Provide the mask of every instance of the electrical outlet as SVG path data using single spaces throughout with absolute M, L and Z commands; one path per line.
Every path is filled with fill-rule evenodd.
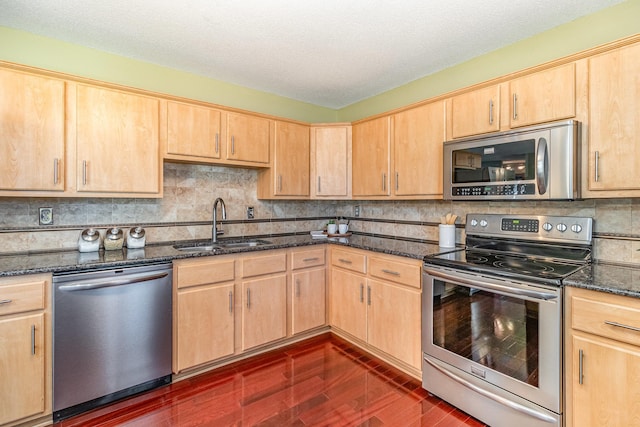
M 355 217 L 359 217 L 360 215 L 360 207 L 359 205 L 355 205 L 354 208 L 354 215 Z
M 43 208 L 39 208 L 39 224 L 42 225 L 49 225 L 53 224 L 53 208 L 49 207 L 45 207 Z
M 248 207 L 247 208 L 246 212 L 247 216 L 247 219 L 254 219 L 254 207 L 250 207 L 252 206 Z

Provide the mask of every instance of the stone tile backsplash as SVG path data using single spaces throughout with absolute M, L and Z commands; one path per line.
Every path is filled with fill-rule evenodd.
M 88 226 L 96 226 L 102 229 L 112 226 L 128 227 L 140 224 L 146 227 L 148 243 L 209 238 L 211 233 L 212 204 L 216 197 L 222 197 L 226 203 L 228 223 L 223 224 L 226 237 L 305 232 L 323 227 L 327 218 L 349 217 L 352 231 L 438 241 L 437 223 L 448 211 L 459 215 L 458 224 L 463 224 L 466 213 L 481 212 L 586 216 L 595 218 L 594 258 L 605 261 L 640 264 L 640 199 L 613 199 L 548 202 L 456 202 L 434 201 L 274 201 L 258 200 L 256 196 L 257 171 L 249 169 L 164 163 L 164 197 L 160 199 L 130 199 L 122 198 L 104 199 L 0 198 L 0 253 L 9 253 L 76 248 L 80 230 Z M 38 211 L 39 207 L 52 207 L 54 211 L 54 227 L 38 227 Z M 245 221 L 247 206 L 254 206 L 256 221 Z M 456 232 L 456 240 L 460 243 L 464 241 L 464 230 L 460 227 Z M 353 218 L 354 205 L 360 205 L 360 218 Z

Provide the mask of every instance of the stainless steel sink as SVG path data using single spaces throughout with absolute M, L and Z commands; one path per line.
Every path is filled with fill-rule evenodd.
M 230 242 L 221 241 L 217 242 L 213 245 L 201 245 L 181 246 L 177 245 L 173 247 L 179 251 L 192 252 L 198 252 L 213 251 L 217 249 L 234 249 L 254 247 L 262 246 L 271 244 L 271 242 L 264 240 L 244 240 L 242 241 L 228 241 Z

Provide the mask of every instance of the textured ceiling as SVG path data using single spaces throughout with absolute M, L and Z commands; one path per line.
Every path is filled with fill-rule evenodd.
M 325 0 L 314 2 L 299 0 L 108 0 L 0 0 L 0 25 L 129 57 L 330 108 L 340 108 L 488 52 L 621 2 L 617 0 L 406 0 Z

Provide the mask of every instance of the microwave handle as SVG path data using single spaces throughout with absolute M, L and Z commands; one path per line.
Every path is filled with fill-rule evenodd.
M 540 138 L 537 145 L 536 162 L 536 178 L 538 193 L 541 195 L 546 193 L 548 184 L 549 161 L 548 154 L 548 146 L 546 138 Z

